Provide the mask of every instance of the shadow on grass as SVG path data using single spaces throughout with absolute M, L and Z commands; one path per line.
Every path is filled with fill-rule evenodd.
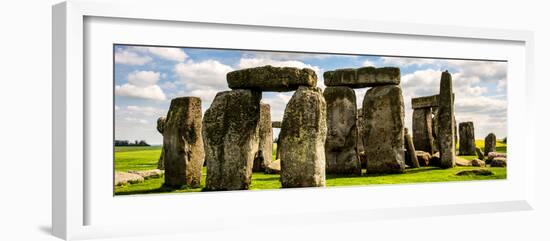
M 202 186 L 201 188 L 173 188 L 161 186 L 161 187 L 153 189 L 145 190 L 138 190 L 120 191 L 115 194 L 116 196 L 123 195 L 148 194 L 159 193 L 168 193 L 182 191 L 200 192 L 202 190 Z

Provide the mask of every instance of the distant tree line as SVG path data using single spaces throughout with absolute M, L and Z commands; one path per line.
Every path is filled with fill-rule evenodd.
M 114 143 L 115 146 L 151 146 L 144 140 L 139 140 L 141 141 L 136 140 L 133 142 L 131 142 L 127 140 L 115 140 Z

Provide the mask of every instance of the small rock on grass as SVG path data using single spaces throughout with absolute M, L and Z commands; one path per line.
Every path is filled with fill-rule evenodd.
M 115 186 L 120 186 L 129 184 L 140 183 L 144 181 L 144 178 L 141 176 L 137 174 L 125 172 L 115 172 Z
M 131 170 L 127 172 L 130 173 L 136 174 L 142 176 L 145 180 L 153 178 L 159 178 L 163 176 L 164 175 L 164 171 L 159 169 L 155 169 L 151 170 L 145 170 L 137 171 Z
M 455 175 L 460 176 L 490 176 L 495 174 L 491 171 L 487 169 L 474 169 L 472 170 L 463 170 L 456 173 Z

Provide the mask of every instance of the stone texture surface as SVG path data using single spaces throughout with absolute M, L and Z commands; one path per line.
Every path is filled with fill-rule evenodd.
M 430 165 L 430 161 L 432 157 L 429 152 L 419 151 L 417 149 L 416 153 L 417 159 L 421 167 L 422 166 L 428 166 Z
M 115 186 L 120 186 L 130 184 L 140 183 L 144 181 L 144 178 L 141 176 L 137 174 L 125 172 L 120 172 L 116 171 L 115 174 L 114 182 Z
M 440 104 L 438 108 L 438 139 L 440 155 L 440 167 L 445 168 L 449 168 L 455 166 L 455 138 L 454 113 L 454 105 L 452 79 L 450 72 L 446 71 L 442 73 L 440 84 L 440 91 L 439 100 Z
M 165 180 L 164 185 L 168 187 L 174 187 L 178 188 L 183 186 L 192 187 L 196 187 L 200 186 L 201 174 L 201 169 L 203 165 L 205 155 L 202 134 L 202 119 L 201 100 L 197 97 L 181 97 L 172 99 L 164 125 L 163 138 L 163 144 L 165 172 Z
M 411 104 L 413 109 L 418 109 L 435 107 L 439 106 L 439 95 L 434 95 L 430 96 L 422 96 L 424 97 L 411 98 Z
M 258 150 L 259 142 L 260 102 L 261 96 L 261 92 L 252 90 L 233 90 L 218 93 L 212 103 L 209 109 L 205 112 L 203 123 L 204 127 L 203 131 L 206 153 L 207 173 L 205 190 L 209 191 L 214 190 L 237 190 L 248 189 L 251 181 L 252 169 L 254 157 Z
M 404 160 L 404 105 L 401 87 L 397 85 L 388 85 L 384 86 L 373 87 L 366 92 L 363 104 L 364 133 L 363 140 L 367 165 L 367 173 L 400 173 L 404 172 L 405 165 Z
M 459 156 L 455 157 L 455 165 L 458 166 L 471 166 L 471 161 L 470 161 Z
M 358 108 L 360 109 L 357 109 L 357 118 L 356 122 L 357 130 L 357 145 L 356 149 L 359 155 L 364 152 L 364 145 L 363 141 L 364 131 L 364 121 L 362 108 Z
M 474 126 L 473 122 L 463 122 L 459 124 L 460 141 L 459 146 L 459 155 L 476 155 L 475 136 L 474 130 Z
M 425 151 L 429 153 L 434 153 L 434 142 L 432 130 L 432 113 L 431 108 L 422 108 L 420 109 L 414 109 L 413 112 L 412 124 L 413 138 L 413 142 L 416 150 L 420 150 Z
M 158 178 L 162 177 L 164 175 L 164 171 L 159 169 L 154 169 L 150 170 L 131 170 L 127 172 L 130 173 L 136 174 L 141 176 L 145 179 Z
M 507 165 L 507 163 L 506 158 L 502 157 L 496 157 L 492 159 L 490 165 L 492 167 L 506 167 Z
M 271 162 L 270 162 L 266 168 L 265 169 L 265 173 L 268 174 L 280 174 L 281 170 L 281 163 L 279 159 L 276 160 Z
M 490 133 L 486 136 L 484 144 L 484 154 L 487 155 L 491 152 L 496 152 L 496 138 L 495 134 L 491 133 Z
M 293 95 L 286 107 L 284 114 L 281 131 L 279 137 L 281 168 L 281 179 L 282 187 L 314 187 L 325 186 L 325 144 L 327 132 L 326 117 L 326 103 L 321 91 L 319 88 L 300 87 Z
M 501 157 L 506 158 L 507 156 L 507 155 L 503 153 L 493 152 L 489 152 L 487 156 L 487 160 L 492 160 L 497 157 Z
M 270 105 L 265 103 L 260 103 L 260 112 L 259 135 L 259 145 L 258 150 L 254 158 L 253 171 L 258 172 L 263 172 L 268 164 L 272 161 L 273 143 L 273 135 L 270 109 Z
M 395 67 L 385 67 L 381 68 L 369 67 L 363 67 L 356 69 L 340 69 L 332 71 L 328 71 L 323 74 L 324 78 L 324 82 L 326 86 L 346 86 L 354 88 L 361 88 L 388 85 L 399 85 L 400 81 L 400 69 Z
M 471 162 L 472 167 L 473 166 L 480 167 L 485 167 L 486 165 L 484 161 L 476 158 L 477 159 L 473 159 Z
M 166 119 L 165 117 L 159 117 L 157 120 L 157 131 L 161 134 L 163 134 L 164 130 L 164 126 Z M 157 163 L 157 168 L 161 170 L 164 170 L 164 148 L 161 148 L 161 154 Z
M 274 67 L 269 65 L 260 67 L 232 71 L 227 74 L 227 81 L 230 89 L 253 89 L 263 91 L 274 91 L 279 92 L 296 90 L 300 86 L 304 86 L 315 87 L 317 84 L 317 74 L 312 70 L 307 68 L 301 69 L 290 67 Z
M 420 166 L 419 162 L 417 158 L 415 147 L 413 143 L 411 135 L 408 133 L 408 129 L 406 127 L 404 130 L 404 137 L 405 141 L 404 144 L 405 148 L 408 158 L 405 159 L 410 161 L 408 162 L 406 161 L 405 163 L 410 166 L 414 168 L 419 168 Z
M 327 136 L 325 144 L 326 168 L 326 174 L 361 175 L 361 167 L 356 150 L 357 140 L 357 115 L 356 98 L 354 90 L 348 87 L 341 86 L 329 87 L 324 90 L 323 95 L 325 99 L 327 107 Z
M 480 148 L 476 147 L 476 154 L 479 160 L 483 160 L 481 161 L 485 160 L 485 157 L 483 153 Z

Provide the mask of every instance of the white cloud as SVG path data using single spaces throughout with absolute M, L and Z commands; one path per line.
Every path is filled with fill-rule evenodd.
M 420 67 L 424 65 L 431 64 L 435 63 L 436 59 L 421 58 L 393 57 L 381 57 L 382 62 L 384 65 L 391 66 L 396 66 L 403 67 L 412 66 L 414 65 Z
M 134 71 L 128 75 L 128 82 L 133 85 L 141 87 L 151 86 L 156 84 L 160 77 L 160 75 L 158 72 L 148 71 Z
M 187 55 L 182 49 L 174 47 L 133 47 L 130 49 L 137 51 L 137 52 L 148 53 L 152 54 L 163 59 L 174 61 L 182 62 L 186 60 L 188 57 Z
M 157 85 L 148 86 L 144 87 L 141 87 L 126 83 L 120 86 L 118 85 L 115 86 L 115 94 L 118 96 L 126 96 L 128 97 L 139 98 L 157 100 L 165 100 L 166 97 L 161 88 Z
M 377 64 L 374 62 L 369 60 L 365 60 L 362 64 L 362 66 L 368 66 L 377 67 Z
M 220 89 L 224 89 L 227 87 L 226 76 L 228 72 L 233 71 L 233 68 L 227 65 L 225 65 L 215 60 L 208 60 L 200 62 L 194 62 L 190 61 L 183 63 L 175 64 L 174 71 L 179 78 L 179 81 L 187 87 L 186 89 L 211 88 Z
M 115 53 L 115 63 L 121 64 L 132 65 L 143 65 L 153 60 L 152 59 L 152 58 L 148 56 L 141 56 L 134 52 L 133 52 L 126 50 L 117 50 Z

